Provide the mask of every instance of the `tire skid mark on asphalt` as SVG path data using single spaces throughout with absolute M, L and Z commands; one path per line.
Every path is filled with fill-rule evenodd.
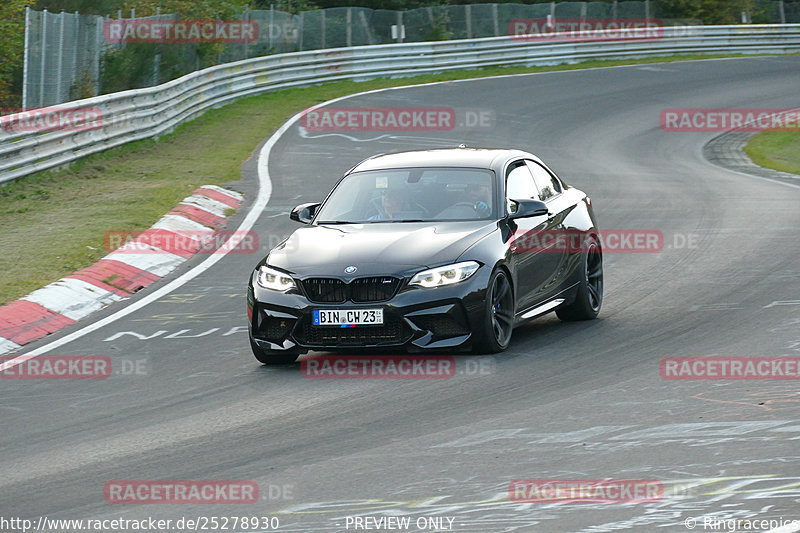
M 454 479 L 448 480 L 462 490 L 466 484 L 475 495 L 474 499 L 456 498 L 441 484 L 441 480 L 431 480 L 430 487 L 414 487 L 431 489 L 430 496 L 415 497 L 411 500 L 374 498 L 300 502 L 271 512 L 289 517 L 314 517 L 314 522 L 286 524 L 290 531 L 331 531 L 330 526 L 340 526 L 346 518 L 354 516 L 453 516 L 459 531 L 467 531 L 466 527 L 476 527 L 475 531 L 489 531 L 488 526 L 503 526 L 505 532 L 519 528 L 526 531 L 532 526 L 549 522 L 559 523 L 576 511 L 599 511 L 623 507 L 632 513 L 630 518 L 589 526 L 575 531 L 609 532 L 641 527 L 655 528 L 654 521 L 661 526 L 682 524 L 685 519 L 717 514 L 722 504 L 725 508 L 725 518 L 753 519 L 763 516 L 765 510 L 758 504 L 758 500 L 797 496 L 800 477 L 788 477 L 772 474 L 740 475 L 660 480 L 663 484 L 663 498 L 659 501 L 643 503 L 613 503 L 582 501 L 516 502 L 509 499 L 507 483 L 503 482 L 498 486 L 488 486 L 473 480 L 460 483 Z M 319 517 L 327 517 L 327 529 L 320 529 Z M 480 492 L 491 496 L 482 498 Z M 553 479 L 561 479 L 557 473 Z M 518 517 L 524 512 L 525 518 Z
M 550 447 L 560 450 L 584 443 L 587 450 L 610 451 L 681 444 L 689 446 L 712 447 L 723 440 L 774 442 L 775 438 L 767 433 L 800 433 L 800 425 L 793 419 L 764 420 L 704 421 L 705 422 L 671 423 L 651 426 L 641 425 L 611 425 L 590 427 L 570 432 L 556 433 L 535 433 L 526 428 L 513 428 L 484 431 L 434 445 L 430 449 L 458 449 L 460 453 L 469 453 L 469 448 L 477 448 L 491 442 L 501 443 L 507 452 L 526 449 L 533 445 L 543 449 Z M 792 403 L 791 407 L 800 407 Z

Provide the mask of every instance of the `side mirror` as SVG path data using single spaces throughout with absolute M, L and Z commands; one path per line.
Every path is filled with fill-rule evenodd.
M 538 216 L 545 216 L 549 214 L 549 210 L 544 202 L 538 200 L 526 199 L 520 200 L 511 200 L 511 212 L 508 216 L 508 220 Z
M 315 215 L 316 211 L 321 204 L 319 203 L 305 203 L 297 206 L 290 212 L 290 219 L 299 222 L 306 224 L 310 223 Z

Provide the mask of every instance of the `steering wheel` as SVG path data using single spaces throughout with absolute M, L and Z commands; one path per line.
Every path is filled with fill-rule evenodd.
M 478 215 L 482 217 L 488 216 L 490 212 L 488 205 L 483 201 L 471 202 L 465 201 L 461 201 L 463 202 L 458 202 L 452 206 L 452 208 L 461 207 L 469 207 Z

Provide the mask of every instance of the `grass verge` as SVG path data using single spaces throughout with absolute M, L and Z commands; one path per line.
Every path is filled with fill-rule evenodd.
M 744 149 L 746 153 L 754 163 L 760 166 L 789 173 L 800 174 L 800 132 L 763 132 L 756 135 L 749 140 Z
M 96 261 L 108 253 L 103 247 L 103 236 L 107 231 L 146 229 L 200 185 L 233 182 L 240 179 L 239 167 L 250 155 L 259 142 L 270 135 L 291 115 L 312 105 L 355 92 L 404 85 L 501 75 L 715 58 L 733 55 L 686 55 L 669 57 L 614 61 L 589 61 L 578 64 L 540 67 L 499 67 L 393 79 L 378 79 L 361 82 L 340 82 L 304 88 L 289 89 L 246 98 L 209 112 L 157 140 L 139 141 L 86 158 L 65 169 L 30 175 L 0 188 L 0 273 L 0 306 Z

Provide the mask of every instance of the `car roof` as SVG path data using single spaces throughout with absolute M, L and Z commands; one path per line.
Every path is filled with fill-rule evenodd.
M 539 162 L 539 158 L 530 153 L 515 149 L 469 148 L 461 147 L 455 148 L 420 150 L 376 155 L 365 160 L 354 167 L 350 172 L 358 172 L 370 170 L 383 170 L 395 168 L 424 167 L 428 166 L 445 167 L 461 167 L 493 169 L 510 159 L 519 158 L 529 158 Z

